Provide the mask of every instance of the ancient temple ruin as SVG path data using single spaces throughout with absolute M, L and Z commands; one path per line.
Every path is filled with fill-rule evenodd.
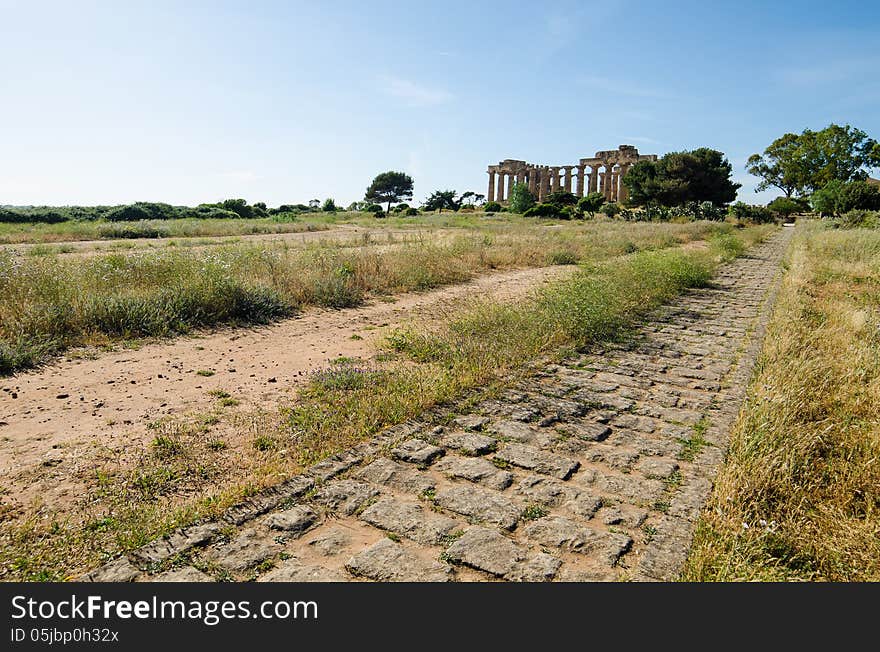
M 532 164 L 522 160 L 506 159 L 488 168 L 489 177 L 487 199 L 491 201 L 506 202 L 515 182 L 526 184 L 530 191 L 541 201 L 557 190 L 572 192 L 578 197 L 594 192 L 601 192 L 609 202 L 624 202 L 627 196 L 626 186 L 620 181 L 632 165 L 641 160 L 657 160 L 657 155 L 641 155 L 634 145 L 622 145 L 616 150 L 600 151 L 590 158 L 581 158 L 579 164 L 553 166 Z

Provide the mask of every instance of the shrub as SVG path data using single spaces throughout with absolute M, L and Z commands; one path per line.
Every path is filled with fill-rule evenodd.
M 593 192 L 588 194 L 580 199 L 577 204 L 578 208 L 583 212 L 588 213 L 592 218 L 597 210 L 598 211 L 605 202 L 605 197 L 601 193 Z
M 545 203 L 561 206 L 572 206 L 577 204 L 577 198 L 573 193 L 563 190 L 556 190 L 545 199 Z
M 410 205 L 406 203 L 401 203 L 397 205 L 391 210 L 394 212 L 403 212 L 410 208 Z
M 745 221 L 749 221 L 757 223 L 765 223 L 773 221 L 773 216 L 770 210 L 762 206 L 748 204 L 739 200 L 728 208 L 728 213 L 737 219 Z
M 500 203 L 494 201 L 490 201 L 485 204 L 482 208 L 484 212 L 488 213 L 499 212 L 501 211 L 502 207 Z
M 524 217 L 530 217 L 553 218 L 558 219 L 562 217 L 562 207 L 556 204 L 546 203 L 539 203 L 525 211 L 523 214 Z
M 619 205 L 615 203 L 606 203 L 599 209 L 603 214 L 610 218 L 614 218 L 618 214 L 620 213 L 621 209 Z
M 838 221 L 838 226 L 842 228 L 876 228 L 880 227 L 880 213 L 871 211 L 859 210 L 852 210 L 841 215 Z
M 420 214 L 420 212 L 418 208 L 412 207 L 408 207 L 405 211 L 405 215 L 408 216 L 415 216 Z M 473 211 L 472 207 L 470 212 L 474 212 Z

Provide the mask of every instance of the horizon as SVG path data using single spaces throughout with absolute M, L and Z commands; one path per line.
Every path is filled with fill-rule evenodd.
M 340 207 L 361 200 L 372 178 L 386 170 L 406 171 L 415 181 L 414 205 L 439 188 L 486 194 L 487 166 L 509 157 L 545 165 L 572 164 L 599 151 L 630 143 L 646 155 L 706 147 L 722 150 L 733 166 L 733 180 L 743 185 L 736 200 L 764 204 L 782 193 L 772 190 L 754 193 L 758 180 L 744 171 L 745 160 L 783 134 L 846 123 L 880 137 L 877 29 L 880 25 L 880 6 L 800 2 L 771 7 L 750 1 L 734 7 L 708 7 L 696 2 L 619 4 L 564 2 L 538 13 L 533 4 L 448 3 L 443 6 L 340 2 L 331 7 L 282 2 L 154 3 L 30 3 L 0 0 L 3 23 L 11 28 L 0 40 L 0 66 L 9 98 L 0 109 L 3 156 L 0 160 L 0 206 L 114 205 L 145 201 L 191 206 L 236 197 L 273 206 L 333 198 Z

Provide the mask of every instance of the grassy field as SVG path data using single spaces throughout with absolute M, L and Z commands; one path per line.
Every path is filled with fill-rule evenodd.
M 97 468 L 89 490 L 77 510 L 62 514 L 31 516 L 8 526 L 0 538 L 0 574 L 7 579 L 60 579 L 80 572 L 196 519 L 211 517 L 262 486 L 277 483 L 310 464 L 432 407 L 456 400 L 478 400 L 525 373 L 530 362 L 545 356 L 559 356 L 592 342 L 624 335 L 639 316 L 686 288 L 705 284 L 719 264 L 771 232 L 770 226 L 734 232 L 716 225 L 684 225 L 623 225 L 582 233 L 580 247 L 573 250 L 584 264 L 571 280 L 556 284 L 517 304 L 483 303 L 451 317 L 430 333 L 402 330 L 389 337 L 387 352 L 373 362 L 340 359 L 315 376 L 294 402 L 273 413 L 249 412 L 232 415 L 232 426 L 250 437 L 248 450 L 231 450 L 213 429 L 224 417 L 223 396 L 212 413 L 154 423 L 155 438 L 133 468 Z M 555 249 L 541 239 L 524 244 L 522 234 L 516 237 L 534 259 L 545 262 Z M 479 250 L 465 249 L 474 260 L 489 260 L 493 251 L 512 251 L 494 242 Z M 707 247 L 672 248 L 661 245 L 700 237 L 710 240 Z M 446 263 L 459 270 L 461 258 L 451 258 Z M 424 265 L 425 251 L 416 251 L 413 256 Z
M 865 229 L 831 230 L 818 223 L 801 225 L 791 251 L 787 272 L 748 398 L 734 431 L 729 456 L 699 526 L 684 578 L 693 581 L 880 581 L 880 327 L 880 232 Z
M 339 308 L 359 305 L 368 294 L 391 294 L 460 282 L 490 270 L 592 261 L 641 250 L 658 249 L 710 237 L 713 233 L 733 231 L 730 225 L 706 222 L 670 225 L 637 223 L 567 223 L 543 227 L 522 221 L 463 229 L 461 236 L 434 242 L 429 235 L 391 247 L 366 240 L 358 247 L 328 244 L 292 247 L 285 244 L 238 244 L 201 249 L 178 248 L 98 254 L 80 259 L 56 255 L 20 256 L 0 251 L 0 374 L 7 374 L 48 361 L 74 345 L 107 345 L 130 338 L 172 335 L 203 327 L 272 322 L 311 305 Z
M 304 232 L 327 229 L 326 220 L 321 219 L 288 221 L 276 221 L 271 218 L 257 219 L 191 219 L 169 220 L 146 220 L 134 222 L 70 221 L 53 224 L 33 223 L 0 223 L 0 244 L 40 243 L 44 244 L 77 241 L 118 239 L 206 237 Z

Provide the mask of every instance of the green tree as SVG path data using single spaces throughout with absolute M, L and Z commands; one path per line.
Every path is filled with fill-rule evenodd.
M 425 211 L 440 211 L 445 209 L 455 211 L 459 210 L 460 204 L 456 199 L 456 191 L 452 190 L 437 190 L 428 197 L 422 207 Z
M 849 182 L 845 182 L 838 180 L 833 180 L 815 192 L 811 197 L 811 203 L 814 209 L 824 215 L 832 215 L 837 216 L 852 210 L 875 210 L 880 209 L 880 190 L 874 185 L 870 184 L 863 180 L 857 180 Z
M 482 206 L 483 211 L 487 213 L 491 213 L 500 212 L 502 208 L 501 204 L 495 201 L 489 201 Z
M 761 180 L 756 187 L 756 192 L 762 191 L 774 186 L 783 192 L 790 198 L 792 194 L 803 189 L 806 177 L 806 170 L 800 152 L 800 139 L 796 134 L 786 133 L 768 146 L 762 154 L 753 154 L 747 161 L 746 170 L 754 176 L 758 176 Z
M 641 161 L 633 165 L 622 180 L 629 192 L 628 203 L 635 206 L 654 204 L 666 206 L 677 206 L 692 202 L 710 202 L 715 205 L 722 206 L 732 202 L 740 185 L 731 181 L 732 167 L 722 152 L 707 147 L 689 151 L 668 153 L 656 161 Z
M 801 210 L 801 205 L 789 197 L 778 197 L 767 205 L 767 208 L 775 214 L 780 216 L 785 219 L 798 212 Z
M 582 212 L 589 213 L 590 217 L 594 217 L 596 212 L 600 209 L 605 202 L 605 198 L 603 194 L 598 192 L 588 193 L 588 194 L 580 199 L 577 205 Z
M 337 207 L 333 198 L 327 198 L 324 202 L 321 209 L 324 212 L 337 212 Z
M 514 213 L 523 214 L 536 203 L 536 198 L 529 190 L 527 185 L 522 183 L 515 183 L 510 192 L 509 201 L 508 205 L 510 212 Z
M 376 176 L 366 191 L 365 200 L 369 202 L 383 203 L 387 205 L 387 212 L 390 213 L 391 204 L 413 198 L 413 181 L 411 177 L 402 172 L 392 171 L 387 171 Z
M 772 186 L 781 189 L 789 198 L 794 194 L 801 196 L 817 191 L 832 181 L 848 182 L 867 178 L 866 169 L 880 166 L 880 144 L 861 130 L 847 125 L 841 126 L 833 124 L 819 131 L 805 130 L 799 135 L 788 133 L 777 139 L 761 154 L 751 155 L 745 169 L 762 179 L 755 190 L 761 191 Z

